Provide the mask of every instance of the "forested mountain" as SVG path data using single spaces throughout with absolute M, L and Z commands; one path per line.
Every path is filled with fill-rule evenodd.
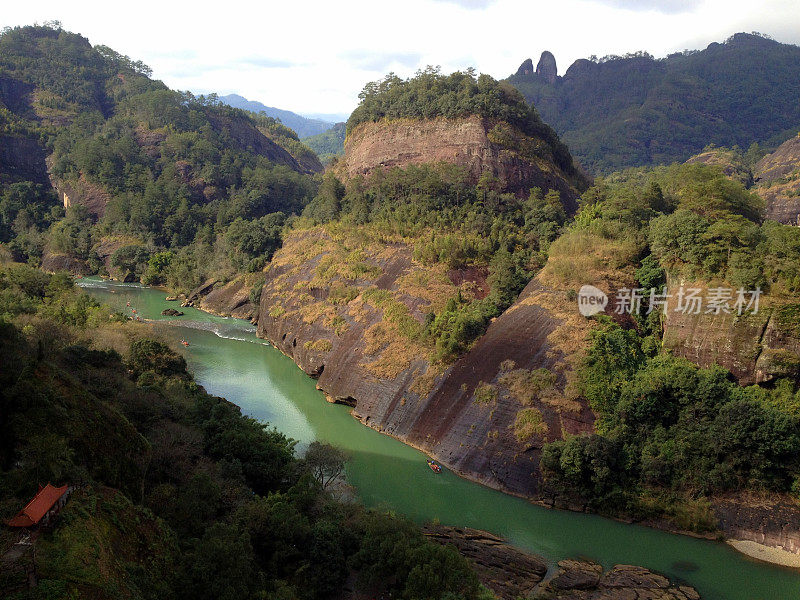
M 773 148 L 798 131 L 800 122 L 800 47 L 779 43 L 759 34 L 738 33 L 723 43 L 712 43 L 705 50 L 676 53 L 657 60 L 645 53 L 576 60 L 562 76 L 557 76 L 555 60 L 546 52 L 535 71 L 529 58 L 509 79 L 534 105 L 545 122 L 552 125 L 583 165 L 595 175 L 634 166 L 668 164 L 674 161 L 684 161 L 710 143 L 747 148 L 754 142 Z
M 330 161 L 333 157 L 342 155 L 344 151 L 344 143 L 346 132 L 346 124 L 343 122 L 336 124 L 330 129 L 322 133 L 304 139 L 303 143 L 315 152 L 323 162 Z
M 240 271 L 258 271 L 280 242 L 281 228 L 290 214 L 299 213 L 315 193 L 317 184 L 312 174 L 322 169 L 314 154 L 300 143 L 295 133 L 270 117 L 253 115 L 206 98 L 170 90 L 162 83 L 149 78 L 149 68 L 104 46 L 92 47 L 85 38 L 56 27 L 39 26 L 8 29 L 0 37 L 0 196 L 0 241 L 7 242 L 16 260 L 93 272 L 117 270 L 119 275 L 191 289 L 212 274 L 228 277 Z
M 257 114 L 263 112 L 268 116 L 278 119 L 284 125 L 295 131 L 300 138 L 304 138 L 320 134 L 332 128 L 335 123 L 313 118 L 307 118 L 290 111 L 267 106 L 260 102 L 249 100 L 237 94 L 231 94 L 219 97 L 220 101 L 233 107 L 253 112 Z

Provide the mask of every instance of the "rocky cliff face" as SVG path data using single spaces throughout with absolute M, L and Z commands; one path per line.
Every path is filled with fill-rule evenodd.
M 755 190 L 765 201 L 767 218 L 784 223 L 800 226 L 800 135 L 792 138 L 783 144 L 773 153 L 765 157 L 758 163 L 755 174 L 756 182 Z
M 543 143 L 527 136 L 509 126 L 476 116 L 466 118 L 421 120 L 403 119 L 377 123 L 361 123 L 345 140 L 345 156 L 336 166 L 336 173 L 346 180 L 360 175 L 368 176 L 376 170 L 442 161 L 466 167 L 475 183 L 484 171 L 499 180 L 503 189 L 527 197 L 531 187 L 558 190 L 570 208 L 574 208 L 581 181 L 572 181 L 552 163 Z
M 789 498 L 760 498 L 750 494 L 743 496 L 739 493 L 734 497 L 719 498 L 715 503 L 714 510 L 720 524 L 720 528 L 729 539 L 752 541 L 766 546 L 781 548 L 800 555 L 800 528 L 798 528 L 798 511 L 797 502 Z
M 563 391 L 569 366 L 561 340 L 584 340 L 587 324 L 562 313 L 565 304 L 572 308 L 565 292 L 553 291 L 534 279 L 513 306 L 493 322 L 471 351 L 450 366 L 431 362 L 431 348 L 405 337 L 396 316 L 405 314 L 421 322 L 428 311 L 440 309 L 459 289 L 466 298 L 485 293 L 485 272 L 449 271 L 442 265 L 426 268 L 411 259 L 411 248 L 400 239 L 386 244 L 359 242 L 359 232 L 348 238 L 338 238 L 321 228 L 292 232 L 268 269 L 258 317 L 258 332 L 315 378 L 330 400 L 353 406 L 353 414 L 365 424 L 426 451 L 457 472 L 497 488 L 529 496 L 537 495 L 539 452 L 544 441 L 591 430 L 594 417 L 584 404 L 565 397 Z
M 239 276 L 230 282 L 223 283 L 213 279 L 205 282 L 189 294 L 183 304 L 197 307 L 207 312 L 218 315 L 253 320 L 256 315 L 256 308 L 250 298 L 250 291 L 258 275 L 250 274 Z
M 26 137 L 0 135 L 0 171 L 13 181 L 32 181 L 44 184 L 48 184 L 48 177 L 45 159 L 46 155 L 44 150 L 36 140 Z
M 800 380 L 800 305 L 771 305 L 767 304 L 761 306 L 757 314 L 738 316 L 734 314 L 686 314 L 672 310 L 668 311 L 664 326 L 663 345 L 677 355 L 682 356 L 701 366 L 708 367 L 716 363 L 729 370 L 743 385 L 766 382 L 778 377 L 791 377 Z M 674 295 L 678 289 L 674 285 L 669 292 Z
M 69 181 L 63 181 L 51 178 L 52 185 L 59 195 L 65 209 L 79 205 L 84 206 L 88 212 L 98 218 L 103 216 L 110 197 L 109 193 L 101 186 L 89 182 L 86 178 L 82 176 Z
M 533 66 L 532 59 L 528 58 L 521 64 L 517 71 L 517 75 L 521 75 L 521 76 L 533 74 L 535 71 Z

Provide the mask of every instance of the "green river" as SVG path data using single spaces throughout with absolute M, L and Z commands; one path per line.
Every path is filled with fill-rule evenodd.
M 133 307 L 142 318 L 164 321 L 166 335 L 190 342 L 184 353 L 193 377 L 213 395 L 220 395 L 239 405 L 245 414 L 270 423 L 299 442 L 300 448 L 316 438 L 347 449 L 353 456 L 347 467 L 347 478 L 367 506 L 388 508 L 420 522 L 436 519 L 443 524 L 478 528 L 503 536 L 513 544 L 543 556 L 553 562 L 568 557 L 587 557 L 608 567 L 620 563 L 642 565 L 693 585 L 706 600 L 800 600 L 800 571 L 772 566 L 745 557 L 723 543 L 699 540 L 585 514 L 546 509 L 458 477 L 446 470 L 438 476 L 430 471 L 422 453 L 360 424 L 350 415 L 348 407 L 328 404 L 311 379 L 287 357 L 255 335 L 255 328 L 246 321 L 213 316 L 193 308 L 182 308 L 186 315 L 178 318 L 161 317 L 161 310 L 178 305 L 164 300 L 164 292 L 136 285 L 89 278 L 78 281 L 92 295 L 116 309 L 132 314 Z

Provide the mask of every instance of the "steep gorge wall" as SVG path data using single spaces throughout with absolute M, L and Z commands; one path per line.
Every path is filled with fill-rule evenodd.
M 420 322 L 431 307 L 461 289 L 465 295 L 481 287 L 480 275 L 461 272 L 446 273 L 429 270 L 411 260 L 411 248 L 401 243 L 367 250 L 364 262 L 377 268 L 372 275 L 345 281 L 350 294 L 340 301 L 342 280 L 323 281 L 320 274 L 332 256 L 338 261 L 336 242 L 321 228 L 292 233 L 274 259 L 262 292 L 257 331 L 314 378 L 330 400 L 353 405 L 353 414 L 363 423 L 421 449 L 459 473 L 499 489 L 532 497 L 538 493 L 538 460 L 543 441 L 592 430 L 593 416 L 585 405 L 563 398 L 565 358 L 550 339 L 557 334 L 583 339 L 584 332 L 567 323 L 551 307 L 567 302 L 565 293 L 549 290 L 534 279 L 516 303 L 493 322 L 471 351 L 449 366 L 431 364 L 430 349 L 386 330 L 385 312 L 397 309 L 390 303 L 374 307 L 368 298 L 379 290 L 400 301 Z M 525 407 L 538 410 L 547 430 L 518 440 L 514 424 L 519 412 Z M 532 372 L 543 367 L 560 374 L 553 384 L 520 400 L 520 389 Z
M 665 347 L 677 355 L 684 357 L 701 366 L 706 367 L 716 364 L 728 369 L 742 385 L 767 382 L 779 377 L 791 377 L 800 381 L 800 305 L 771 305 L 763 300 L 757 314 L 746 314 L 741 316 L 722 312 L 718 314 L 702 312 L 691 314 L 669 310 L 666 316 L 663 341 Z M 677 286 L 671 286 L 669 293 L 675 296 L 678 290 Z

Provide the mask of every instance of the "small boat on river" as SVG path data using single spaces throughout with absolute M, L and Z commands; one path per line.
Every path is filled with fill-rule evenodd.
M 428 465 L 434 473 L 441 473 L 442 469 L 440 465 L 435 462 L 435 461 L 428 459 L 427 462 Z

